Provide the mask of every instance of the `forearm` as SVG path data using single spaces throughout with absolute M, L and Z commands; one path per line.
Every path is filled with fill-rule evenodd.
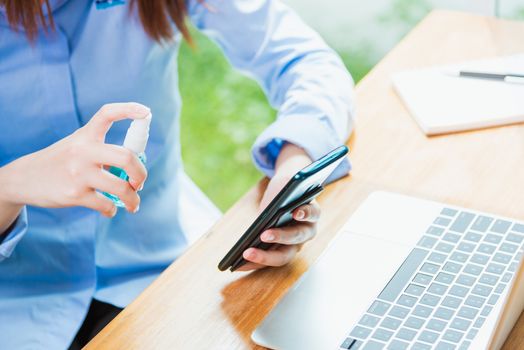
M 7 232 L 8 228 L 13 224 L 20 213 L 23 205 L 14 203 L 11 200 L 9 193 L 10 188 L 9 175 L 10 177 L 9 171 L 6 166 L 0 168 L 0 242 L 5 238 L 4 236 Z
M 279 154 L 275 164 L 275 173 L 284 175 L 293 176 L 296 172 L 300 170 L 312 162 L 312 160 L 306 152 L 305 150 L 300 147 L 290 143 L 286 143 L 282 148 Z

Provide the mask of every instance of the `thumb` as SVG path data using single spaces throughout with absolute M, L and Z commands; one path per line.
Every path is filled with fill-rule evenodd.
M 106 133 L 107 133 L 113 122 L 129 118 L 130 119 L 141 119 L 146 117 L 150 112 L 149 108 L 141 104 L 132 102 L 130 103 L 113 103 L 102 106 L 86 125 L 88 131 L 92 137 L 99 141 L 104 141 Z

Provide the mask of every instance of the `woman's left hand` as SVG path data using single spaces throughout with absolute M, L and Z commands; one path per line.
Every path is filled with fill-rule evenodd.
M 243 252 L 243 258 L 249 262 L 237 270 L 244 271 L 259 269 L 268 266 L 281 266 L 287 264 L 293 259 L 304 243 L 310 240 L 315 236 L 317 229 L 317 222 L 320 216 L 320 206 L 314 201 L 310 203 L 299 207 L 293 211 L 293 222 L 281 228 L 274 228 L 264 231 L 261 236 L 261 241 L 269 243 L 276 243 L 270 250 L 263 250 L 255 248 L 249 248 Z M 276 163 L 276 171 L 274 176 L 269 182 L 260 204 L 261 212 L 279 192 L 296 172 L 311 163 L 311 160 L 304 150 L 292 144 L 286 144 L 282 149 Z

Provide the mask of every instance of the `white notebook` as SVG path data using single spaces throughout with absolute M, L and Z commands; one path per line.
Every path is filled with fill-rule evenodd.
M 478 71 L 494 73 L 503 73 L 524 74 L 524 54 L 515 55 L 432 68 L 401 72 L 394 75 L 393 80 L 394 87 L 412 115 L 426 134 L 431 135 L 468 130 L 515 123 L 524 121 L 524 84 L 510 83 L 499 81 L 460 77 L 451 74 L 463 70 Z

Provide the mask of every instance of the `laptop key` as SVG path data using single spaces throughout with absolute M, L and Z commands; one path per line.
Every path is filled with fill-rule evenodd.
M 475 217 L 475 215 L 471 213 L 465 212 L 460 212 L 460 213 L 451 226 L 450 226 L 449 230 L 461 233 L 464 233 Z
M 434 283 L 436 282 L 432 283 L 428 289 L 428 292 L 438 295 L 443 295 L 446 291 L 448 287 L 445 285 L 438 283 Z
M 444 333 L 443 338 L 443 339 L 453 343 L 458 343 L 462 338 L 464 334 L 464 333 L 455 330 L 449 329 Z
M 460 318 L 454 318 L 451 323 L 450 326 L 450 328 L 456 329 L 461 331 L 465 331 L 468 329 L 472 322 L 469 320 L 464 319 Z
M 440 300 L 441 298 L 437 296 L 429 294 L 424 294 L 418 303 L 431 306 L 436 306 Z
M 453 285 L 449 291 L 449 294 L 454 296 L 463 297 L 468 293 L 469 290 L 470 289 L 465 287 L 457 285 Z
M 496 247 L 496 246 L 489 244 L 483 243 L 478 246 L 477 251 L 481 253 L 488 254 L 488 255 L 493 253 L 495 251 Z
M 350 334 L 351 337 L 362 339 L 366 339 L 370 334 L 371 333 L 371 329 L 359 326 L 355 326 Z
M 431 331 L 425 330 L 421 332 L 418 338 L 419 341 L 421 341 L 432 344 L 435 343 L 439 336 L 439 334 Z
M 479 310 L 468 306 L 465 306 L 461 307 L 458 313 L 458 316 L 468 319 L 472 320 L 473 319 L 477 316 Z
M 395 340 L 392 340 L 387 349 L 390 350 L 401 350 L 408 349 L 409 343 L 404 342 L 397 339 L 393 339 Z
M 475 265 L 471 264 L 467 264 L 464 269 L 464 272 L 477 276 L 482 272 L 482 267 Z
M 495 289 L 494 292 L 497 293 L 502 293 L 504 290 L 506 286 L 507 285 L 503 283 L 499 283 Z
M 410 253 L 396 272 L 392 279 L 388 283 L 384 289 L 383 289 L 378 298 L 386 301 L 393 302 L 398 296 L 404 288 L 413 274 L 418 268 L 428 254 L 428 251 L 423 249 L 418 248 L 414 248 Z M 432 278 L 428 275 L 429 279 Z
M 372 338 L 386 342 L 392 337 L 393 333 L 393 332 L 390 331 L 382 328 L 377 328 L 379 329 L 376 329 L 372 336 Z
M 512 229 L 512 230 L 516 232 L 523 233 L 524 235 L 524 224 L 521 224 L 515 223 Z
M 489 296 L 493 288 L 485 285 L 478 284 L 474 286 L 471 293 L 477 295 L 485 297 Z
M 410 329 L 404 328 L 402 328 L 397 332 L 396 337 L 404 340 L 410 341 L 414 338 L 417 333 L 416 331 Z
M 509 233 L 506 237 L 506 240 L 512 242 L 517 243 L 519 244 L 523 242 L 524 236 L 517 234 L 513 233 Z
M 511 225 L 511 222 L 505 220 L 501 220 L 499 219 L 498 221 L 497 219 L 491 228 L 491 231 L 494 232 L 502 234 L 505 234 L 508 230 Z
M 473 285 L 475 281 L 475 277 L 468 275 L 464 274 L 460 274 L 462 275 L 458 276 L 456 283 L 461 284 L 467 286 L 471 286 Z
M 413 315 L 423 318 L 426 318 L 430 316 L 433 310 L 433 309 L 426 306 L 421 305 L 417 305 L 414 309 L 413 311 Z
M 434 221 L 433 223 L 436 225 L 443 226 L 447 226 L 451 223 L 451 219 L 450 218 L 442 217 L 437 217 Z
M 450 253 L 453 249 L 453 245 L 447 243 L 442 242 L 438 243 L 434 250 L 445 253 Z
M 437 238 L 425 235 L 419 240 L 418 245 L 424 248 L 430 249 L 433 248 L 433 247 L 437 241 Z
M 432 346 L 418 342 L 416 342 L 416 344 L 415 342 L 411 348 L 411 350 L 430 350 Z
M 489 260 L 489 256 L 481 254 L 474 254 L 471 258 L 471 262 L 481 265 L 485 265 Z
M 498 235 L 493 234 L 489 233 L 491 234 L 487 234 L 484 238 L 484 241 L 487 242 L 494 244 L 499 244 L 502 239 L 502 237 Z
M 443 234 L 444 230 L 443 228 L 434 226 L 430 226 L 428 230 L 425 232 L 428 234 L 440 237 Z
M 439 332 L 441 332 L 445 327 L 447 323 L 443 321 L 436 319 L 431 319 L 426 326 L 426 328 Z
M 434 274 L 438 272 L 439 268 L 439 266 L 435 264 L 429 263 L 424 263 L 420 269 L 420 271 L 426 273 L 430 274 Z
M 401 306 L 396 305 L 390 310 L 389 315 L 402 319 L 403 319 L 408 315 L 410 310 L 406 308 Z
M 481 308 L 486 300 L 487 299 L 479 296 L 471 295 L 467 297 L 465 301 L 465 305 L 466 305 L 477 308 Z
M 368 313 L 373 314 L 379 316 L 383 316 L 388 310 L 390 306 L 390 304 L 381 301 L 375 300 L 368 310 Z
M 360 325 L 366 326 L 372 328 L 374 328 L 378 323 L 380 319 L 377 317 L 372 315 L 366 314 L 361 318 L 361 319 L 359 322 Z
M 491 263 L 487 266 L 486 271 L 487 272 L 495 274 L 500 275 L 504 272 L 505 268 L 505 266 L 500 264 L 495 263 Z
M 462 263 L 466 262 L 469 256 L 470 255 L 460 252 L 456 251 L 452 253 L 450 257 L 450 260 Z
M 492 286 L 493 286 L 497 283 L 498 279 L 498 276 L 493 275 L 485 273 L 483 274 L 482 274 L 479 280 L 480 283 L 486 284 Z
M 510 281 L 513 275 L 512 274 L 508 272 L 509 273 L 505 273 L 502 278 L 502 282 L 506 283 Z
M 478 329 L 473 328 L 467 333 L 466 338 L 466 339 L 470 339 L 470 340 L 474 339 L 474 338 L 478 333 Z
M 428 258 L 428 260 L 433 262 L 441 264 L 442 263 L 445 261 L 447 256 L 443 254 L 435 252 L 432 252 Z
M 340 347 L 343 349 L 359 349 L 362 344 L 362 342 L 356 339 L 349 337 L 344 340 Z M 357 344 L 357 342 L 360 342 L 360 344 Z
M 454 276 L 450 274 L 442 272 L 440 273 L 439 273 L 435 279 L 435 281 L 446 284 L 450 284 L 453 282 L 454 278 Z
M 413 282 L 419 284 L 424 285 L 424 286 L 430 283 L 432 278 L 430 275 L 422 274 L 423 273 L 417 273 L 413 279 Z
M 450 309 L 442 307 L 439 307 L 435 312 L 434 317 L 439 318 L 445 320 L 450 320 L 452 317 L 454 313 L 454 311 Z
M 460 239 L 461 236 L 457 234 L 449 232 L 443 236 L 442 240 L 447 241 L 453 243 L 457 243 Z
M 458 245 L 457 250 L 469 253 L 473 252 L 473 251 L 475 248 L 475 244 L 467 242 L 462 242 Z
M 380 350 L 384 349 L 385 345 L 384 343 L 379 342 L 372 340 L 371 340 L 367 342 L 362 349 L 363 350 Z M 352 348 L 351 350 L 353 350 Z
M 514 253 L 517 251 L 518 247 L 517 245 L 510 243 L 505 242 L 503 243 L 502 243 L 499 249 L 500 249 L 500 251 L 513 254 Z
M 487 304 L 490 305 L 495 305 L 498 300 L 500 296 L 499 294 L 492 294 L 489 298 Z
M 461 299 L 451 296 L 447 296 L 443 299 L 442 304 L 442 306 L 448 307 L 452 309 L 457 309 L 460 305 L 462 301 Z
M 515 272 L 517 267 L 518 267 L 518 266 L 517 262 L 512 262 L 508 268 L 508 271 L 511 272 Z
M 481 240 L 482 236 L 481 234 L 476 233 L 472 232 L 468 232 L 464 237 L 464 241 L 465 240 L 473 242 L 478 242 Z
M 435 350 L 454 350 L 456 349 L 456 345 L 448 343 L 449 342 L 440 341 L 435 348 Z
M 408 307 L 413 307 L 416 302 L 417 302 L 417 298 L 411 296 L 405 295 L 407 294 L 402 294 L 399 298 L 397 302 L 400 305 Z
M 454 209 L 448 208 L 443 208 L 441 212 L 441 215 L 453 217 L 458 213 L 458 211 Z
M 448 262 L 442 267 L 443 271 L 445 271 L 450 272 L 455 274 L 459 272 L 462 266 L 459 264 L 452 262 Z
M 417 317 L 410 316 L 405 322 L 404 325 L 406 327 L 416 329 L 420 329 L 424 323 L 424 320 Z
M 477 318 L 477 319 L 474 324 L 474 327 L 481 328 L 484 323 L 486 319 L 487 318 L 481 317 Z
M 424 292 L 425 288 L 421 286 L 413 284 L 409 284 L 407 288 L 406 286 L 405 293 L 410 294 L 415 296 L 419 296 Z
M 484 216 L 483 217 L 482 215 L 477 217 L 471 228 L 472 229 L 476 231 L 482 232 L 486 232 L 490 225 L 493 220 L 492 218 Z
M 390 317 L 385 317 L 380 326 L 387 329 L 394 330 L 398 329 L 401 323 L 401 321 Z
M 511 261 L 511 255 L 506 254 L 498 252 L 494 255 L 493 260 L 494 261 L 498 263 L 507 264 Z

